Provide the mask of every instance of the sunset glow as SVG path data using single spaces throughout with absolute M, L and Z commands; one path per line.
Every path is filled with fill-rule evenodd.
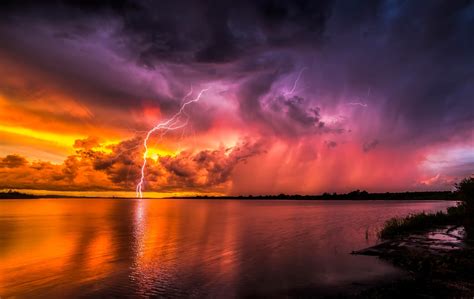
M 0 298 L 397 298 L 474 298 L 474 77 L 474 0 L 237 0 L 80 0 L 1 0 L 0 5 Z
M 145 9 L 133 14 L 100 6 L 89 12 L 66 5 L 56 21 L 43 16 L 44 10 L 26 9 L 20 12 L 14 9 L 2 18 L 0 60 L 0 188 L 71 193 L 106 192 L 107 196 L 133 193 L 141 176 L 143 141 L 148 131 L 177 114 L 187 95 L 195 96 L 205 88 L 209 88 L 200 101 L 185 108 L 187 125 L 165 133 L 151 136 L 144 173 L 145 196 L 163 196 L 177 194 L 258 194 L 344 192 L 364 188 L 369 191 L 450 190 L 454 183 L 474 170 L 473 101 L 471 48 L 461 46 L 469 37 L 468 25 L 472 23 L 472 8 L 453 10 L 453 21 L 446 38 L 439 37 L 440 25 L 431 23 L 430 14 L 419 12 L 420 30 L 405 30 L 400 20 L 417 9 L 401 6 L 379 5 L 371 18 L 349 18 L 342 4 L 327 9 L 323 4 L 308 9 L 332 12 L 308 20 L 296 4 L 290 10 L 294 15 L 272 19 L 244 5 L 236 7 L 221 19 L 203 21 L 200 7 L 196 2 L 184 10 L 177 4 L 154 10 L 153 15 Z M 190 28 L 166 16 L 178 12 L 195 25 Z M 156 30 L 181 33 L 177 36 L 164 34 L 150 38 Z M 136 17 L 150 26 L 138 26 Z M 368 8 L 360 13 L 370 14 L 372 10 Z M 53 14 L 59 8 L 48 7 Z

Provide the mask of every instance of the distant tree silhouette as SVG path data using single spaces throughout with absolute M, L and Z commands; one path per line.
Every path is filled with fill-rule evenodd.
M 457 193 L 465 209 L 465 214 L 466 212 L 465 218 L 464 225 L 469 238 L 474 240 L 474 178 L 473 176 L 464 179 L 460 182 L 455 185 L 456 189 L 456 193 Z

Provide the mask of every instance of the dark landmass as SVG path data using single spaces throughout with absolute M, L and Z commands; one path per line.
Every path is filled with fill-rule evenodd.
M 447 191 L 419 192 L 406 192 L 392 193 L 388 192 L 384 193 L 369 193 L 365 191 L 356 190 L 349 193 L 342 194 L 332 193 L 325 193 L 321 195 L 300 195 L 296 194 L 292 195 L 285 194 L 273 195 L 223 196 L 202 196 L 180 197 L 172 197 L 170 198 L 191 199 L 229 199 L 252 200 L 456 200 L 456 196 L 453 192 Z
M 31 199 L 50 198 L 85 198 L 83 197 L 76 196 L 58 195 L 37 195 L 25 193 L 10 190 L 6 192 L 0 192 L 0 200 L 3 199 Z
M 407 275 L 402 279 L 361 292 L 356 298 L 420 298 L 472 298 L 474 294 L 474 247 L 467 240 L 462 226 L 447 226 L 442 228 L 437 228 L 427 232 L 413 233 L 409 236 L 399 237 L 372 247 L 352 253 L 363 255 L 376 256 L 393 264 L 406 271 Z
M 455 196 L 460 202 L 457 207 L 451 207 L 445 212 L 439 212 L 435 214 L 420 213 L 402 218 L 395 218 L 388 220 L 378 236 L 384 241 L 378 245 L 352 253 L 355 254 L 376 256 L 393 264 L 409 273 L 406 278 L 367 290 L 354 297 L 359 298 L 474 298 L 474 177 L 469 177 L 455 185 L 456 189 Z
M 169 199 L 217 199 L 258 200 L 456 200 L 456 196 L 453 192 L 447 191 L 422 192 L 378 193 L 369 193 L 365 191 L 356 190 L 345 194 L 330 193 L 325 193 L 321 195 L 300 195 L 296 194 L 292 195 L 285 194 L 273 195 L 223 196 L 204 196 L 174 197 L 165 197 Z M 53 195 L 34 195 L 11 190 L 6 192 L 0 192 L 0 199 L 26 199 L 49 198 L 114 198 L 119 199 L 136 198 L 134 197 L 105 197 L 95 196 L 91 197 L 83 196 Z
M 0 193 L 0 199 L 33 199 L 38 198 L 37 196 L 29 194 L 22 193 L 15 191 L 11 191 L 11 190 L 9 191 Z

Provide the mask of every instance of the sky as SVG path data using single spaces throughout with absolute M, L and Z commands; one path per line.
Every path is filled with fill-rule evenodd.
M 0 14 L 0 188 L 82 194 L 135 195 L 143 164 L 144 140 L 149 130 L 175 116 L 185 102 L 192 101 L 177 117 L 172 130 L 158 130 L 149 137 L 143 189 L 148 196 L 178 195 L 317 194 L 325 192 L 346 192 L 357 189 L 373 192 L 398 191 L 451 190 L 454 183 L 474 172 L 474 1 L 279 1 L 267 0 L 245 1 L 119 1 L 2 1 Z

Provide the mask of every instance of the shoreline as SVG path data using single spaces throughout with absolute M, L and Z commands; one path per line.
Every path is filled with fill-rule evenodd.
M 92 199 L 96 198 L 111 199 L 183 199 L 206 200 L 278 200 L 307 201 L 384 201 L 398 200 L 399 201 L 450 201 L 457 200 L 455 194 L 449 191 L 412 192 L 376 193 L 371 193 L 357 190 L 352 192 L 343 194 L 329 194 L 327 193 L 319 195 L 301 195 L 295 194 L 291 195 L 285 194 L 274 195 L 222 196 L 178 196 L 140 198 L 132 197 L 110 196 L 84 196 L 48 194 L 40 195 L 15 191 L 4 192 L 0 192 L 0 200 L 5 199 L 30 199 L 53 198 L 75 198 Z
M 464 228 L 458 225 L 450 225 L 434 228 L 428 231 L 414 232 L 406 236 L 389 240 L 368 248 L 352 252 L 351 254 L 377 257 L 399 268 L 407 273 L 407 277 L 382 284 L 374 286 L 354 296 L 358 298 L 393 298 L 405 296 L 410 297 L 459 297 L 463 298 L 474 296 L 474 250 L 473 244 L 466 242 Z

